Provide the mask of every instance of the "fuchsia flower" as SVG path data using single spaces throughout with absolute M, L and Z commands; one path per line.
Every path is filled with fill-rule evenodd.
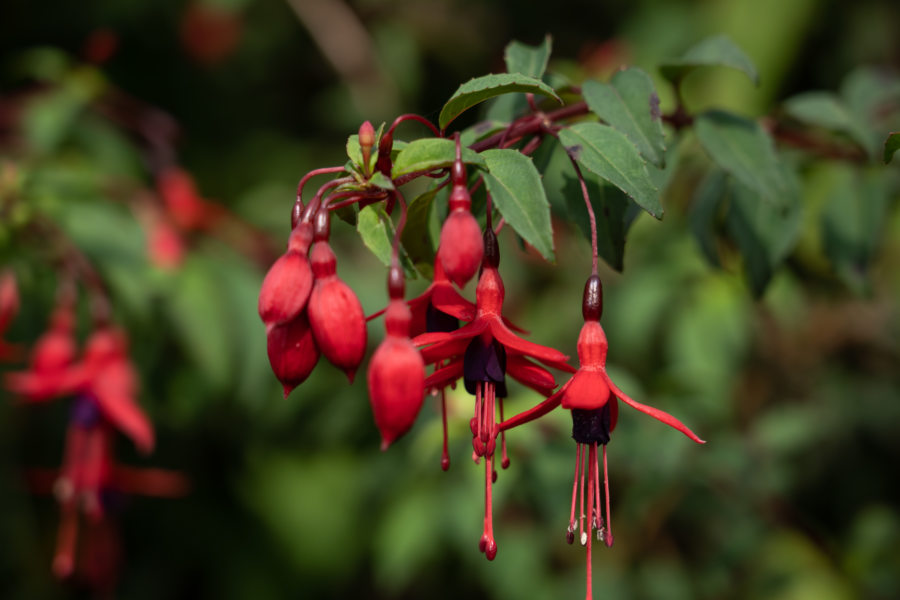
M 14 273 L 10 270 L 4 270 L 0 275 L 0 335 L 1 337 L 18 312 L 20 302 L 17 285 Z M 0 360 L 6 360 L 15 357 L 18 351 L 17 347 L 7 343 L 0 339 Z
M 269 361 L 274 373 L 283 386 L 285 399 L 292 390 L 308 378 L 318 361 L 320 354 L 313 335 L 306 312 L 302 311 L 297 317 L 286 323 L 272 326 L 267 333 L 267 349 Z
M 276 325 L 287 323 L 295 319 L 305 309 L 313 284 L 313 275 L 307 255 L 313 236 L 312 224 L 306 222 L 299 222 L 290 234 L 287 252 L 278 259 L 270 268 L 264 279 L 260 292 L 258 303 L 258 313 L 268 329 Z
M 382 436 L 381 450 L 386 450 L 394 440 L 406 433 L 413 424 L 423 403 L 425 372 L 423 359 L 410 340 L 409 335 L 412 315 L 408 306 L 403 300 L 404 289 L 402 273 L 398 267 L 392 267 L 389 282 L 390 301 L 386 310 L 385 325 L 387 335 L 374 354 L 369 364 L 367 377 L 369 393 L 376 424 Z
M 181 474 L 159 469 L 135 469 L 116 464 L 113 459 L 113 423 L 107 419 L 100 404 L 91 396 L 83 395 L 75 398 L 70 415 L 62 467 L 58 471 L 32 470 L 28 473 L 33 491 L 40 493 L 52 492 L 60 505 L 61 516 L 52 571 L 60 579 L 76 577 L 98 591 L 112 591 L 120 560 L 120 542 L 111 516 L 121 504 L 123 495 L 137 494 L 164 497 L 173 497 L 186 494 L 188 482 Z M 79 526 L 81 514 L 86 518 L 84 535 L 79 548 Z M 75 559 L 80 553 L 81 561 Z
M 317 212 L 314 241 L 311 253 L 311 260 L 315 281 L 309 300 L 309 320 L 318 348 L 332 364 L 345 371 L 351 382 L 365 354 L 367 335 L 365 316 L 360 302 L 350 287 L 336 275 L 336 258 L 328 242 L 329 230 L 329 215 L 327 207 Z
M 455 331 L 428 333 L 419 336 L 412 341 L 416 346 L 423 347 L 422 354 L 426 364 L 444 362 L 443 366 L 425 380 L 426 388 L 445 386 L 462 376 L 467 390 L 476 396 L 475 415 L 470 422 L 473 435 L 473 447 L 476 457 L 485 457 L 485 526 L 479 549 L 491 560 L 495 557 L 497 548 L 492 529 L 491 502 L 491 486 L 494 478 L 493 461 L 495 446 L 495 402 L 500 397 L 500 409 L 502 421 L 502 399 L 506 394 L 505 377 L 507 373 L 515 379 L 545 394 L 551 393 L 556 384 L 553 375 L 530 359 L 535 359 L 549 366 L 570 372 L 574 370 L 567 364 L 568 357 L 556 350 L 527 341 L 515 335 L 503 321 L 502 308 L 505 293 L 502 280 L 497 269 L 499 265 L 499 250 L 495 233 L 489 227 L 484 235 L 484 258 L 481 275 L 476 291 L 476 314 L 472 322 Z M 504 444 L 502 466 L 508 465 Z
M 608 376 L 605 366 L 608 344 L 599 320 L 602 313 L 602 289 L 599 277 L 592 274 L 585 287 L 582 310 L 585 323 L 578 339 L 579 370 L 557 392 L 533 408 L 500 423 L 497 427 L 495 435 L 540 417 L 560 405 L 572 411 L 573 435 L 577 445 L 576 464 L 567 541 L 574 542 L 576 526 L 575 520 L 576 498 L 580 506 L 579 531 L 581 544 L 587 546 L 587 598 L 591 599 L 591 545 L 592 529 L 609 547 L 614 543 L 611 529 L 606 447 L 618 418 L 618 400 L 678 430 L 697 443 L 706 443 L 679 420 L 665 412 L 635 401 L 621 391 Z M 605 525 L 601 512 L 599 468 L 597 453 L 598 444 L 603 447 L 603 483 L 605 494 L 606 516 Z M 584 508 L 587 503 L 587 526 L 585 522 Z M 585 490 L 585 474 L 588 482 Z
M 461 287 L 473 277 L 481 264 L 484 250 L 480 227 L 470 211 L 471 205 L 471 197 L 466 186 L 466 169 L 460 157 L 460 146 L 457 138 L 457 157 L 451 169 L 451 179 L 452 187 L 448 202 L 449 214 L 442 227 L 439 246 L 444 250 L 438 256 L 449 279 Z

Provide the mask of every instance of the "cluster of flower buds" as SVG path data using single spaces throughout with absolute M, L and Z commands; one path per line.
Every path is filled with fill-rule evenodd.
M 470 423 L 474 463 L 484 462 L 484 525 L 478 548 L 492 561 L 497 553 L 492 514 L 492 487 L 498 478 L 495 463 L 499 443 L 500 465 L 509 467 L 505 432 L 542 416 L 559 406 L 572 411 L 576 464 L 567 540 L 574 543 L 577 530 L 581 544 L 587 546 L 587 598 L 591 597 L 590 551 L 593 532 L 610 547 L 612 542 L 606 448 L 618 417 L 618 400 L 677 429 L 698 443 L 703 441 L 671 415 L 632 400 L 611 381 L 606 371 L 607 341 L 599 321 L 602 313 L 602 287 L 597 272 L 596 224 L 585 184 L 581 186 L 592 224 L 593 268 L 586 285 L 582 305 L 584 324 L 578 341 L 579 369 L 572 368 L 563 352 L 523 339 L 524 332 L 503 316 L 504 286 L 499 270 L 500 256 L 497 237 L 491 222 L 491 199 L 488 193 L 484 232 L 471 212 L 471 191 L 457 135 L 455 159 L 448 170 L 436 175 L 450 185 L 448 215 L 443 224 L 434 263 L 434 280 L 421 295 L 404 302 L 404 280 L 398 257 L 400 233 L 406 223 L 406 203 L 396 186 L 368 188 L 364 182 L 375 173 L 390 177 L 393 127 L 380 137 L 374 171 L 370 166 L 377 135 L 367 122 L 358 133 L 362 166 L 351 175 L 325 184 L 306 207 L 300 199 L 304 182 L 313 175 L 342 172 L 343 168 L 320 169 L 307 175 L 300 183 L 287 252 L 272 265 L 261 287 L 258 312 L 266 325 L 271 365 L 287 394 L 308 376 L 321 353 L 351 377 L 362 361 L 366 343 L 365 319 L 355 295 L 335 274 L 335 257 L 327 243 L 329 210 L 339 205 L 384 201 L 388 214 L 397 201 L 403 211 L 396 227 L 388 284 L 388 306 L 369 318 L 385 315 L 386 336 L 370 360 L 367 380 L 375 422 L 381 434 L 383 451 L 413 426 L 427 392 L 441 397 L 444 436 L 441 466 L 449 469 L 445 389 L 462 379 L 466 391 L 473 396 L 474 408 Z M 503 400 L 507 395 L 507 376 L 547 398 L 523 413 L 504 420 Z M 458 292 L 479 271 L 474 304 Z M 554 374 L 548 368 L 573 375 L 558 391 Z M 602 447 L 604 495 L 600 490 L 599 455 Z M 425 365 L 433 365 L 433 370 L 426 378 Z
M 60 506 L 61 518 L 52 571 L 61 579 L 73 578 L 97 591 L 110 592 L 116 580 L 120 549 L 114 521 L 110 517 L 116 512 L 124 495 L 137 494 L 173 497 L 186 493 L 187 481 L 179 474 L 156 469 L 135 469 L 116 464 L 113 455 L 113 442 L 116 431 L 126 435 L 142 453 L 150 453 L 154 446 L 154 431 L 151 423 L 137 402 L 138 378 L 129 356 L 125 332 L 107 323 L 106 297 L 93 300 L 104 308 L 95 311 L 94 327 L 80 356 L 75 335 L 75 283 L 67 281 L 62 284 L 48 330 L 34 344 L 26 370 L 5 374 L 5 388 L 27 403 L 41 403 L 59 398 L 72 398 L 62 466 L 57 470 L 32 469 L 28 474 L 34 491 L 53 494 Z M 11 306 L 4 291 L 0 284 L 0 305 Z M 79 525 L 83 516 L 85 522 L 84 535 L 79 543 Z

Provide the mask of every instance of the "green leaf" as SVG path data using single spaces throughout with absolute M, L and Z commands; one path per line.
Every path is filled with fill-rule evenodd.
M 435 260 L 435 245 L 432 240 L 429 225 L 433 202 L 440 189 L 436 188 L 424 193 L 412 201 L 409 205 L 406 225 L 401 234 L 401 243 L 406 250 L 412 262 L 421 270 L 420 265 L 427 265 L 430 269 Z
M 721 206 L 725 203 L 730 193 L 730 188 L 727 173 L 720 169 L 715 169 L 706 177 L 696 191 L 694 195 L 689 214 L 689 220 L 692 232 L 700 247 L 702 253 L 712 265 L 717 267 L 721 266 L 716 239 L 716 229 Z
M 711 66 L 721 66 L 733 68 L 746 74 L 754 84 L 759 85 L 759 78 L 755 66 L 746 54 L 726 36 L 718 35 L 706 39 L 691 48 L 680 58 L 663 62 L 660 66 L 661 74 L 671 81 L 676 82 L 680 80 L 689 72 L 698 67 Z
M 377 204 L 373 204 L 361 209 L 358 215 L 357 230 L 364 244 L 385 266 L 390 266 L 391 260 L 394 230 L 392 222 L 381 206 Z M 415 268 L 401 247 L 400 252 L 401 263 L 410 279 L 416 277 Z
M 626 214 L 631 202 L 621 190 L 604 182 L 593 173 L 587 172 L 584 176 L 596 221 L 598 237 L 598 255 L 602 258 L 614 269 L 621 272 L 624 265 L 624 255 L 625 235 L 628 228 L 626 221 Z M 590 242 L 591 236 L 590 220 L 583 197 L 580 184 L 574 174 L 566 174 L 564 177 L 565 183 L 563 188 L 569 217 Z
M 485 183 L 496 207 L 507 222 L 526 242 L 530 244 L 547 260 L 553 262 L 555 257 L 549 205 L 545 194 L 540 175 L 534 165 L 531 158 L 511 149 L 485 150 L 482 154 L 487 164 L 488 172 L 484 174 Z
M 539 94 L 552 98 L 561 104 L 562 102 L 553 89 L 537 79 L 516 73 L 507 73 L 503 74 L 492 74 L 472 79 L 459 87 L 442 109 L 439 118 L 439 122 L 442 132 L 457 117 L 466 110 L 490 98 L 504 94 L 516 92 Z
M 369 186 L 372 186 L 387 190 L 394 190 L 395 187 L 391 179 L 379 171 L 376 171 L 369 177 L 368 182 Z
M 506 47 L 504 55 L 506 66 L 508 73 L 519 73 L 537 79 L 542 77 L 546 69 L 552 46 L 552 37 L 548 34 L 539 46 L 530 46 L 517 41 L 510 42 Z
M 419 172 L 427 172 L 443 168 L 450 168 L 455 158 L 455 144 L 454 140 L 442 138 L 422 138 L 409 143 L 396 157 L 393 162 L 392 177 L 394 179 L 407 174 Z M 483 168 L 486 167 L 484 159 L 477 153 L 463 146 L 461 156 L 465 163 Z
M 635 146 L 620 132 L 608 126 L 597 123 L 579 123 L 559 131 L 559 138 L 569 155 L 584 167 L 622 190 L 642 208 L 657 219 L 661 218 L 663 213 L 658 190 L 653 184 L 649 173 Z
M 786 196 L 786 202 L 779 206 L 763 201 L 759 192 L 735 180 L 731 182 L 730 202 L 726 216 L 726 226 L 731 236 L 741 251 L 749 284 L 755 296 L 761 297 L 776 269 L 792 250 L 796 244 L 802 224 L 802 205 L 800 201 L 798 184 L 791 179 L 790 191 Z M 783 177 L 788 178 L 788 169 L 784 167 Z
M 698 140 L 714 162 L 746 186 L 757 191 L 770 203 L 780 204 L 785 191 L 785 183 L 781 176 L 778 159 L 771 136 L 755 121 L 721 111 L 712 111 L 699 115 L 695 122 L 695 129 Z
M 868 287 L 868 267 L 880 243 L 890 203 L 887 182 L 884 169 L 874 168 L 862 171 L 848 167 L 835 166 L 833 173 L 835 178 L 823 215 L 823 239 L 825 252 L 841 279 L 857 292 L 864 292 Z
M 836 95 L 826 92 L 808 92 L 793 96 L 784 102 L 784 107 L 790 116 L 805 123 L 847 135 L 869 154 L 871 150 L 872 133 L 867 126 L 853 115 L 840 99 Z
M 900 147 L 900 132 L 891 132 L 888 136 L 884 143 L 884 150 L 883 159 L 885 164 L 889 164 L 893 158 L 894 154 Z
M 659 107 L 659 99 L 649 75 L 637 68 L 630 68 L 616 73 L 608 84 L 595 81 L 587 81 L 583 87 L 583 94 L 588 106 L 599 118 L 627 136 L 637 147 L 642 156 L 658 167 L 665 167 L 665 146 Z
M 508 121 L 501 121 L 488 119 L 465 129 L 460 134 L 460 142 L 463 147 L 468 147 L 480 140 L 490 136 L 504 129 L 507 125 Z

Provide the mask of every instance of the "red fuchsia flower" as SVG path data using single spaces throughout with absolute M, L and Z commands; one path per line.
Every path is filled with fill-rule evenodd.
M 10 270 L 5 270 L 0 275 L 0 336 L 2 336 L 18 312 L 20 302 L 17 285 L 14 273 Z M 17 355 L 18 349 L 16 346 L 9 344 L 0 339 L 0 360 L 7 360 L 13 358 Z
M 605 365 L 608 347 L 607 339 L 599 322 L 602 312 L 602 285 L 596 273 L 588 279 L 585 289 L 582 310 L 585 323 L 581 331 L 577 345 L 580 366 L 573 376 L 558 391 L 536 406 L 499 424 L 497 432 L 502 432 L 540 417 L 559 406 L 572 411 L 573 435 L 577 445 L 575 474 L 567 539 L 570 544 L 574 541 L 576 528 L 575 507 L 578 499 L 580 517 L 578 527 L 581 544 L 587 546 L 587 598 L 591 599 L 591 530 L 596 530 L 598 538 L 611 547 L 614 539 L 611 529 L 606 447 L 618 420 L 618 399 L 681 432 L 697 443 L 706 443 L 679 420 L 663 411 L 637 402 L 622 392 L 608 376 Z M 603 484 L 605 495 L 606 517 L 605 524 L 601 512 L 599 466 L 597 454 L 598 444 L 603 447 Z M 587 526 L 584 510 L 587 504 Z
M 403 299 L 404 289 L 402 273 L 398 267 L 391 267 L 389 284 L 390 300 L 386 311 L 385 320 L 386 336 L 375 352 L 369 364 L 367 376 L 370 399 L 376 423 L 382 437 L 381 450 L 385 450 L 397 439 L 411 428 L 422 406 L 425 387 L 425 369 L 423 360 L 409 338 L 412 313 Z
M 309 320 L 318 348 L 330 362 L 345 372 L 351 382 L 365 354 L 367 335 L 365 316 L 361 305 L 356 295 L 336 274 L 336 258 L 328 242 L 330 222 L 329 212 L 326 207 L 317 213 L 314 236 L 314 243 L 310 255 L 315 282 L 308 303 Z
M 116 464 L 113 459 L 113 429 L 96 400 L 89 396 L 77 396 L 73 402 L 67 433 L 62 467 L 58 471 L 30 470 L 28 475 L 32 489 L 38 493 L 53 492 L 60 506 L 61 516 L 53 567 L 54 574 L 60 578 L 75 577 L 99 591 L 110 591 L 114 585 L 120 556 L 120 546 L 112 515 L 121 506 L 124 495 L 136 494 L 167 497 L 184 495 L 188 487 L 187 480 L 180 474 L 160 469 L 133 469 Z M 84 535 L 79 545 L 79 526 L 82 514 L 86 519 Z M 75 560 L 80 553 L 81 561 Z
M 76 357 L 77 349 L 74 333 L 75 318 L 72 307 L 66 303 L 57 307 L 51 319 L 50 329 L 38 339 L 33 348 L 28 369 L 24 372 L 10 373 L 5 376 L 5 385 L 8 390 L 30 401 L 44 401 L 68 392 L 67 378 L 70 366 Z
M 185 248 L 184 242 L 180 234 L 171 223 L 161 217 L 149 224 L 147 235 L 147 253 L 151 263 L 164 270 L 172 270 L 178 268 L 184 260 Z
M 258 313 L 269 330 L 276 325 L 287 323 L 294 320 L 305 308 L 313 286 L 313 273 L 307 255 L 313 236 L 313 228 L 309 222 L 299 222 L 292 231 L 289 238 L 287 252 L 278 259 L 270 268 L 263 281 L 258 301 Z
M 290 322 L 272 326 L 267 333 L 267 348 L 269 361 L 274 373 L 283 386 L 285 399 L 292 390 L 308 378 L 318 361 L 319 353 L 306 312 L 302 312 Z
M 500 397 L 500 417 L 502 421 L 502 399 L 506 394 L 505 377 L 507 373 L 515 379 L 545 394 L 551 393 L 556 384 L 553 375 L 529 359 L 533 358 L 549 366 L 571 372 L 572 368 L 567 363 L 568 357 L 556 350 L 527 341 L 515 335 L 503 321 L 502 308 L 505 293 L 502 280 L 497 269 L 499 265 L 499 250 L 495 233 L 489 227 L 484 235 L 484 258 L 482 272 L 476 291 L 476 314 L 472 322 L 455 331 L 422 334 L 412 341 L 416 346 L 425 347 L 422 351 L 424 362 L 430 364 L 444 361 L 445 365 L 426 379 L 426 388 L 442 387 L 463 376 L 467 391 L 476 395 L 475 415 L 470 422 L 473 435 L 473 449 L 476 457 L 485 457 L 485 526 L 479 547 L 491 561 L 495 557 L 497 548 L 492 529 L 491 502 L 491 487 L 495 474 L 493 469 L 495 444 L 495 402 Z M 508 465 L 504 440 L 502 464 Z
M 471 213 L 471 197 L 467 188 L 466 169 L 461 159 L 459 142 L 457 138 L 457 156 L 451 170 L 451 179 L 452 187 L 448 201 L 449 214 L 443 225 L 440 238 L 441 251 L 439 258 L 449 279 L 461 287 L 474 276 L 482 262 L 484 247 L 480 227 Z
M 174 165 L 162 171 L 157 179 L 157 188 L 169 215 L 177 226 L 186 231 L 209 229 L 222 215 L 222 209 L 218 206 L 203 199 L 197 189 L 193 176 L 188 172 Z

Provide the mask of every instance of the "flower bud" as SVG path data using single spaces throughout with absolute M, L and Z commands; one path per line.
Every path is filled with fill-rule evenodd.
M 330 362 L 347 373 L 348 379 L 352 382 L 356 370 L 364 357 L 367 338 L 366 322 L 362 307 L 354 292 L 336 275 L 334 254 L 327 242 L 316 242 L 313 246 L 311 254 L 312 267 L 316 278 L 309 300 L 308 310 L 310 323 L 317 346 Z
M 448 278 L 461 288 L 473 277 L 480 267 L 484 251 L 484 246 L 481 230 L 476 220 L 468 210 L 459 208 L 452 210 L 445 222 L 441 231 L 439 259 Z
M 301 312 L 294 320 L 271 328 L 267 334 L 267 347 L 269 361 L 273 371 L 283 386 L 285 399 L 292 390 L 308 378 L 319 359 L 319 351 L 316 345 L 306 312 Z
M 20 302 L 16 280 L 13 271 L 9 270 L 4 270 L 0 276 L 0 333 L 6 330 L 9 324 L 18 312 Z
M 288 251 L 277 260 L 268 271 L 261 288 L 258 303 L 258 312 L 264 323 L 269 327 L 291 321 L 303 310 L 309 297 L 313 281 L 312 271 L 306 254 L 312 239 L 312 226 L 308 223 L 300 223 L 292 232 L 289 240 Z
M 360 127 L 358 133 L 358 140 L 361 150 L 363 171 L 368 172 L 372 149 L 375 143 L 375 131 L 372 125 L 369 121 L 365 121 Z
M 385 450 L 398 438 L 411 428 L 423 403 L 425 372 L 423 359 L 408 337 L 411 315 L 409 308 L 401 299 L 390 300 L 385 317 L 387 335 L 374 354 L 369 365 L 367 376 L 370 399 L 376 424 L 382 436 L 381 450 Z

